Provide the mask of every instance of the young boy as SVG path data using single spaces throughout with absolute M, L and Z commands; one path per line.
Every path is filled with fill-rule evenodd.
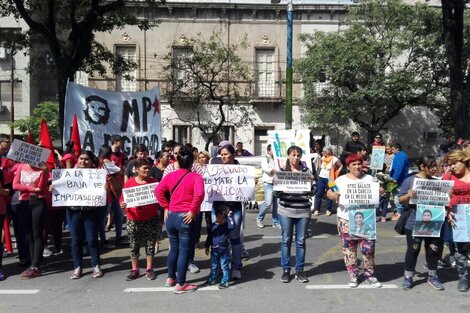
M 229 231 L 235 227 L 232 217 L 231 218 L 232 212 L 225 206 L 220 206 L 216 208 L 216 220 L 209 231 L 206 242 L 206 255 L 209 255 L 209 246 L 211 249 L 211 270 L 210 275 L 207 281 L 209 285 L 214 285 L 216 280 L 218 267 L 220 263 L 223 274 L 223 277 L 218 286 L 221 289 L 227 288 L 230 275 L 229 262 L 230 262 L 229 235 Z

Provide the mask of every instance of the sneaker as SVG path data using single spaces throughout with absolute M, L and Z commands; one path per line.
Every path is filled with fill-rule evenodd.
M 156 279 L 156 275 L 154 271 L 152 270 L 154 269 L 149 269 L 145 272 L 147 273 L 145 274 L 147 279 L 151 281 L 151 280 L 155 280 Z
M 413 278 L 411 277 L 405 277 L 403 282 L 402 285 L 402 290 L 410 290 L 412 286 L 413 282 Z
M 453 266 L 449 263 L 448 263 L 446 259 L 442 259 L 444 260 L 438 260 L 438 268 L 447 269 L 451 269 L 452 267 Z
M 463 292 L 468 292 L 469 290 L 469 281 L 464 277 L 460 277 L 458 281 L 458 287 L 457 285 L 458 291 Z
M 115 244 L 115 246 L 127 246 L 129 245 L 129 241 L 124 237 L 120 237 L 119 239 L 116 239 Z
M 240 270 L 232 270 L 232 280 L 237 280 L 241 279 L 241 274 Z
M 126 277 L 127 282 L 128 281 L 131 281 L 136 279 L 140 277 L 140 272 L 139 270 L 131 269 L 129 273 Z
M 274 228 L 281 229 L 281 226 L 278 222 L 277 224 L 273 224 L 273 226 Z
M 41 272 L 38 268 L 33 267 L 29 267 L 28 269 L 24 271 L 21 275 L 21 279 L 26 280 L 26 279 L 30 279 L 38 277 L 42 275 Z
M 49 248 L 45 248 L 43 251 L 43 257 L 49 257 L 53 255 L 53 253 Z
M 295 275 L 295 278 L 302 283 L 305 283 L 309 282 L 309 281 L 304 271 L 297 271 Z
M 326 211 L 326 215 L 325 213 L 326 216 L 331 216 L 332 215 L 331 211 Z
M 103 277 L 103 273 L 99 265 L 96 265 L 93 270 L 93 278 L 98 278 Z
M 316 210 L 313 212 L 313 216 L 319 216 L 319 212 L 320 211 Z
M 76 279 L 80 279 L 82 276 L 82 269 L 80 266 L 76 268 L 75 269 L 72 274 L 70 278 L 70 279 L 74 280 Z
M 186 283 L 182 286 L 181 286 L 178 284 L 177 283 L 173 292 L 176 294 L 181 294 L 186 293 L 193 292 L 197 290 L 197 286 L 193 284 L 190 284 Z
M 218 286 L 218 289 L 225 289 L 229 287 L 229 285 L 228 281 L 222 280 L 221 281 Z
M 250 255 L 248 251 L 244 250 L 242 251 L 242 255 L 241 259 L 243 260 L 244 258 L 245 260 L 248 259 L 249 259 Z
M 171 278 L 167 278 L 167 279 L 164 285 L 166 287 L 172 287 L 176 286 L 177 282 L 176 279 Z
M 435 276 L 428 276 L 428 281 L 427 279 L 428 284 L 434 288 L 434 289 L 442 291 L 443 289 L 444 291 L 444 287 L 443 285 L 440 281 L 437 275 L 433 275 Z
M 290 271 L 288 270 L 284 270 L 280 279 L 281 282 L 284 283 L 290 283 L 291 279 Z
M 256 222 L 258 228 L 264 228 L 264 225 L 262 220 L 258 220 L 258 218 Z
M 357 277 L 352 277 L 354 278 L 351 278 L 348 284 L 348 287 L 351 288 L 357 288 L 359 284 L 358 281 Z
M 378 280 L 377 278 L 373 276 L 370 276 L 366 278 L 367 282 L 371 285 L 376 288 L 381 288 L 382 286 L 382 285 Z
M 4 281 L 6 278 L 6 277 L 2 270 L 0 268 L 0 281 Z
M 107 239 L 102 245 L 102 248 L 107 249 L 111 249 L 115 248 L 115 245 L 111 244 Z
M 188 266 L 188 270 L 193 274 L 198 273 L 200 271 L 198 267 L 193 263 L 190 263 Z
M 211 286 L 216 284 L 216 279 L 211 277 L 209 277 L 206 282 L 207 285 Z

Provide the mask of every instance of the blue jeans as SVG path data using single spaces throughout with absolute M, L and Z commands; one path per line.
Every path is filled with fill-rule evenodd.
M 399 201 L 400 186 L 396 188 L 392 191 L 392 193 L 396 210 L 396 212 L 400 214 L 403 212 L 404 208 L 404 207 Z
M 257 217 L 257 220 L 264 220 L 267 211 L 272 204 L 272 215 L 273 225 L 277 225 L 279 223 L 277 210 L 278 202 L 277 204 L 277 199 L 274 195 L 273 190 L 273 184 L 263 183 L 264 197 L 264 201 L 260 209 L 259 208 L 259 213 Z
M 381 198 L 380 196 L 380 201 L 378 209 L 379 211 L 377 215 L 377 216 L 386 217 L 388 210 L 388 204 L 389 202 L 388 197 L 382 196 Z
M 317 184 L 317 192 L 315 198 L 314 210 L 319 211 L 320 211 L 323 197 L 326 193 L 328 189 L 328 178 L 326 178 L 318 177 Z M 327 204 L 326 211 L 331 212 L 333 201 L 327 198 L 326 202 Z
M 194 234 L 195 221 L 193 221 L 189 224 L 185 224 L 183 220 L 185 213 L 181 213 L 169 212 L 166 222 L 166 230 L 168 235 L 170 246 L 169 254 L 167 259 L 168 273 L 168 278 L 177 279 L 177 283 L 182 287 L 186 282 L 186 272 L 188 267 L 190 251 L 194 248 L 194 240 L 192 237 Z
M 98 229 L 99 239 L 101 244 L 104 244 L 106 240 L 106 233 L 105 226 L 108 209 L 108 206 L 98 207 L 98 226 L 97 224 Z M 71 221 L 71 216 L 70 219 Z
M 234 210 L 232 214 L 232 218 L 235 226 L 235 228 L 229 231 L 229 238 L 232 249 L 231 253 L 232 259 L 231 266 L 232 270 L 241 270 L 242 266 L 242 253 L 243 249 L 241 237 L 241 228 L 243 221 L 243 214 L 242 210 Z M 212 213 L 212 222 L 215 222 L 216 219 L 214 207 Z
M 78 267 L 83 267 L 83 250 L 85 239 L 89 248 L 91 259 L 91 265 L 94 267 L 100 264 L 100 256 L 98 240 L 98 223 L 102 207 L 86 211 L 81 211 L 68 209 L 70 220 L 70 229 L 72 241 L 72 247 L 71 247 L 74 266 L 74 269 Z
M 215 281 L 216 278 L 218 273 L 218 268 L 219 264 L 223 273 L 223 277 L 221 281 L 228 282 L 230 278 L 230 270 L 229 266 L 230 258 L 230 251 L 227 249 L 218 249 L 216 248 L 211 250 L 211 266 L 210 279 Z
M 114 222 L 115 226 L 116 240 L 118 240 L 121 238 L 122 234 L 123 215 L 123 211 L 120 206 L 119 199 L 113 199 L 111 203 L 109 205 L 110 211 L 111 209 L 114 213 Z
M 303 271 L 304 267 L 305 259 L 305 253 L 306 247 L 305 243 L 306 239 L 306 232 L 311 218 L 292 218 L 279 214 L 279 221 L 280 219 L 282 237 L 281 242 L 281 265 L 283 269 L 290 271 L 291 267 L 290 268 L 291 247 L 293 235 L 293 230 L 295 225 L 295 228 L 296 260 L 295 271 Z

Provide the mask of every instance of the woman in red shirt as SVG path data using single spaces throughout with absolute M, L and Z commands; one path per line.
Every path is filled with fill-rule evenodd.
M 140 272 L 138 262 L 140 247 L 139 241 L 146 241 L 146 260 L 147 264 L 146 271 L 146 276 L 148 280 L 154 280 L 156 276 L 153 270 L 153 258 L 155 254 L 155 245 L 158 233 L 158 212 L 156 203 L 152 204 L 134 207 L 127 207 L 121 194 L 120 204 L 126 215 L 128 220 L 127 227 L 130 248 L 131 262 L 132 268 L 127 277 L 128 281 L 133 280 L 140 277 Z M 134 187 L 157 182 L 157 180 L 149 176 L 151 164 L 148 159 L 137 159 L 134 165 L 136 176 L 129 178 L 125 183 L 124 188 Z

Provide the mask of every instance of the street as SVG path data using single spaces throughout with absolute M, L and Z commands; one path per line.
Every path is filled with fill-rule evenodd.
M 393 229 L 394 222 L 378 223 L 378 236 L 376 252 L 377 276 L 384 288 L 376 289 L 363 281 L 357 289 L 347 288 L 348 276 L 344 266 L 340 245 L 335 226 L 336 216 L 327 217 L 323 215 L 313 218 L 310 228 L 313 236 L 307 239 L 306 269 L 310 282 L 303 284 L 294 279 L 288 284 L 280 283 L 280 231 L 270 226 L 270 215 L 265 218 L 265 229 L 256 228 L 256 215 L 250 212 L 246 214 L 245 245 L 250 255 L 249 259 L 244 261 L 241 280 L 224 290 L 218 290 L 217 286 L 202 286 L 197 292 L 180 295 L 173 294 L 172 289 L 163 287 L 166 277 L 166 256 L 168 252 L 168 240 L 163 241 L 155 262 L 157 279 L 149 282 L 144 276 L 128 283 L 125 278 L 130 268 L 129 254 L 126 247 L 105 252 L 102 256 L 102 268 L 105 274 L 103 278 L 92 279 L 89 258 L 84 259 L 85 276 L 78 280 L 71 280 L 72 264 L 69 252 L 45 258 L 42 277 L 23 281 L 18 277 L 23 269 L 16 264 L 17 260 L 14 255 L 4 258 L 4 271 L 8 276 L 7 280 L 0 283 L 0 312 L 129 312 L 328 312 L 470 312 L 470 294 L 457 292 L 457 274 L 455 269 L 442 269 L 437 271 L 445 286 L 445 291 L 435 291 L 426 282 L 427 270 L 423 267 L 425 260 L 422 251 L 417 264 L 414 287 L 409 291 L 402 291 L 400 287 L 403 279 L 403 266 L 406 243 L 404 237 L 397 235 Z M 209 259 L 201 248 L 196 253 L 196 263 L 201 269 L 200 273 L 192 274 L 188 272 L 187 277 L 190 282 L 203 285 L 209 273 Z M 69 244 L 69 233 L 65 232 L 65 244 Z M 144 260 L 140 261 L 141 272 L 144 272 Z M 295 255 L 295 244 L 291 252 Z

